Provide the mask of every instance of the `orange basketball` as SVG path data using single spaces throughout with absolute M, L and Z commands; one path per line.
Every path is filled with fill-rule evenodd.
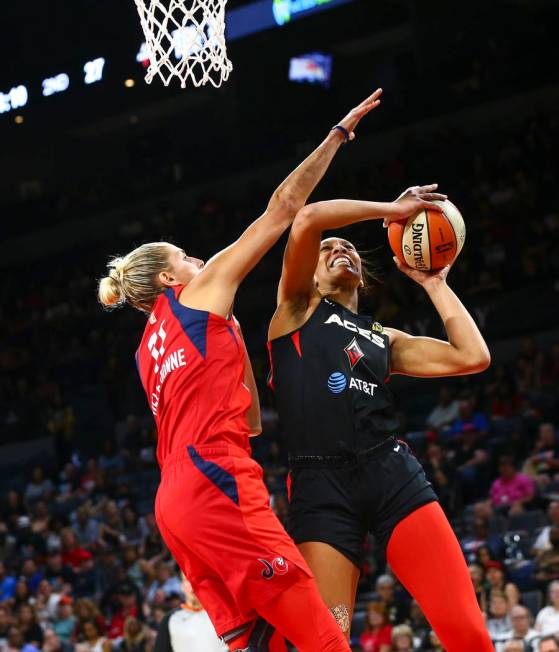
M 390 246 L 399 260 L 410 267 L 423 271 L 438 270 L 453 262 L 459 254 L 464 244 L 466 231 L 464 221 L 458 209 L 449 200 L 432 202 L 439 205 L 443 208 L 443 212 L 424 210 L 409 219 L 389 223 L 388 234 Z

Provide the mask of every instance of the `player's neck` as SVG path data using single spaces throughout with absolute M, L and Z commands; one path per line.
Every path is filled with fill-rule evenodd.
M 188 599 L 180 605 L 185 610 L 194 612 L 203 611 L 204 609 L 201 603 L 196 599 Z
M 348 309 L 349 310 L 354 313 L 358 313 L 359 306 L 358 305 L 358 290 L 354 288 L 332 287 L 322 294 Z

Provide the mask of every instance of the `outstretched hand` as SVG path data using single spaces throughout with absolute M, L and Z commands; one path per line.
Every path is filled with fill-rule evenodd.
M 423 271 L 412 268 L 401 262 L 397 256 L 394 256 L 393 259 L 398 269 L 420 285 L 426 287 L 432 283 L 437 284 L 435 283 L 445 282 L 452 265 L 448 265 L 439 270 L 431 271 Z
M 447 200 L 447 195 L 436 192 L 439 184 L 430 184 L 430 185 L 410 187 L 401 194 L 394 203 L 394 209 L 393 213 L 385 218 L 383 225 L 386 229 L 391 221 L 396 221 L 409 218 L 417 214 L 422 210 L 430 209 L 441 212 L 442 208 L 433 202 L 437 200 L 442 201 Z
M 346 129 L 349 133 L 349 139 L 352 140 L 356 137 L 354 131 L 361 119 L 371 111 L 378 107 L 380 104 L 380 97 L 383 91 L 379 87 L 374 93 L 349 112 L 338 124 Z

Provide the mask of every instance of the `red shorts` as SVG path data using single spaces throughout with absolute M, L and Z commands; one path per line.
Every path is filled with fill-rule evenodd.
M 165 542 L 205 608 L 220 636 L 258 617 L 258 605 L 277 596 L 296 582 L 303 574 L 312 577 L 310 569 L 270 507 L 270 498 L 263 481 L 263 470 L 243 449 L 230 446 L 218 447 L 189 447 L 165 460 L 156 500 L 155 513 L 159 528 Z

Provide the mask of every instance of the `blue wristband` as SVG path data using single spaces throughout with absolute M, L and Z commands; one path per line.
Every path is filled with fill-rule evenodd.
M 336 125 L 331 129 L 334 130 L 339 130 L 343 135 L 346 143 L 350 141 L 350 132 L 344 127 L 340 125 Z

